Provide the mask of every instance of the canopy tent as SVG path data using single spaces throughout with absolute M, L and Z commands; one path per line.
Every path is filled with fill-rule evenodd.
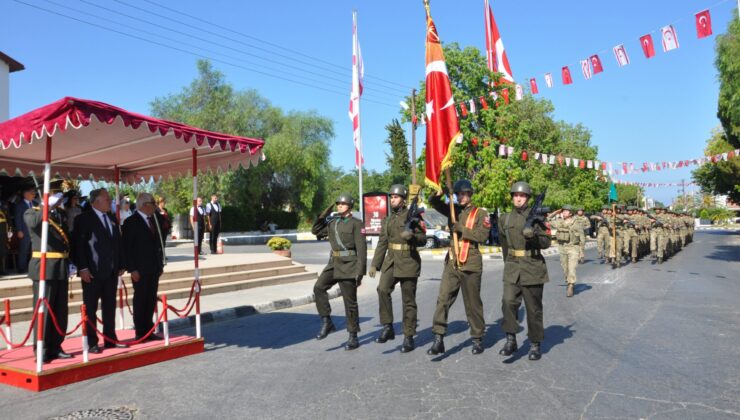
M 40 280 L 37 319 L 37 372 L 42 372 L 44 294 L 45 269 L 47 256 L 49 186 L 52 172 L 65 177 L 115 180 L 117 189 L 120 180 L 132 183 L 151 177 L 167 176 L 172 177 L 183 176 L 189 173 L 193 176 L 193 206 L 196 200 L 198 167 L 205 169 L 224 169 L 256 165 L 264 156 L 262 152 L 263 140 L 207 131 L 182 124 L 137 114 L 100 102 L 67 97 L 0 124 L 0 171 L 10 175 L 34 174 L 43 168 L 44 183 L 43 192 L 43 217 L 40 255 Z M 200 275 L 198 265 L 199 247 L 194 239 L 194 281 L 196 320 L 196 336 L 201 338 L 200 317 Z M 198 236 L 199 227 L 194 213 L 194 238 Z M 122 296 L 119 290 L 121 318 L 123 318 Z M 119 276 L 119 289 L 124 284 Z
M 32 174 L 42 169 L 45 162 L 45 142 L 39 141 L 51 137 L 55 146 L 51 161 L 53 173 L 70 178 L 113 179 L 114 169 L 118 166 L 122 181 L 136 182 L 144 178 L 166 176 L 182 176 L 192 171 L 191 150 L 197 148 L 199 168 L 224 169 L 256 165 L 262 157 L 263 140 L 211 132 L 182 124 L 133 113 L 101 102 L 67 97 L 0 124 L 0 171 L 10 175 Z

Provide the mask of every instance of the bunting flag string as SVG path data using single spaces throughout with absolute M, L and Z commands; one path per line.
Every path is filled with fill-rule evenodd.
M 612 179 L 612 182 L 616 184 L 635 186 L 644 187 L 656 188 L 667 187 L 680 187 L 697 186 L 696 182 L 655 182 L 657 183 L 649 182 L 635 182 Z

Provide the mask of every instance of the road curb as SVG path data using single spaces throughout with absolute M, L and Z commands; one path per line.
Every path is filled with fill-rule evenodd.
M 279 299 L 264 303 L 252 305 L 246 305 L 212 311 L 201 313 L 201 324 L 204 325 L 216 322 L 225 321 L 258 314 L 267 313 L 288 308 L 306 305 L 315 302 L 315 298 L 312 292 L 310 295 L 294 298 Z M 186 318 L 180 318 L 169 321 L 169 328 L 173 330 L 195 327 L 195 315 L 191 315 Z M 342 294 L 339 288 L 328 291 L 329 299 L 333 299 L 338 297 Z

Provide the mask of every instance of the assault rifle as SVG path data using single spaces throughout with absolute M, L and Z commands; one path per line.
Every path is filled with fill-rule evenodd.
M 418 203 L 418 193 L 413 199 L 409 207 L 407 218 L 404 228 L 405 231 L 413 232 L 413 227 L 418 224 L 421 220 L 421 216 L 424 212 L 424 208 L 419 208 Z
M 523 233 L 525 237 L 531 237 L 535 224 L 538 224 L 546 229 L 544 222 L 547 211 L 544 210 L 549 210 L 542 206 L 546 194 L 547 188 L 546 186 L 545 188 L 536 198 L 524 224 Z

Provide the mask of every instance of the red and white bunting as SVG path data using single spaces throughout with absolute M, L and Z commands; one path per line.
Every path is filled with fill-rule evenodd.
M 712 35 L 712 29 L 710 11 L 707 9 L 700 12 L 695 15 L 696 24 L 697 38 L 701 39 Z
M 655 51 L 652 37 L 649 33 L 640 37 L 640 41 L 645 57 L 649 59 L 655 56 Z
M 586 80 L 590 80 L 592 76 L 590 64 L 590 60 L 581 60 L 580 63 L 583 75 Z
M 544 76 L 546 84 L 548 88 L 552 88 L 553 86 L 553 81 L 552 74 L 548 72 L 547 74 L 546 72 Z
M 612 48 L 619 67 L 627 66 L 630 62 L 629 57 L 623 44 L 620 44 Z
M 673 25 L 668 25 L 661 28 L 662 40 L 663 51 L 666 52 L 679 48 L 679 43 L 678 39 L 677 34 Z
M 603 72 L 603 67 L 600 59 L 597 54 L 593 54 L 589 59 L 593 68 L 593 75 Z

